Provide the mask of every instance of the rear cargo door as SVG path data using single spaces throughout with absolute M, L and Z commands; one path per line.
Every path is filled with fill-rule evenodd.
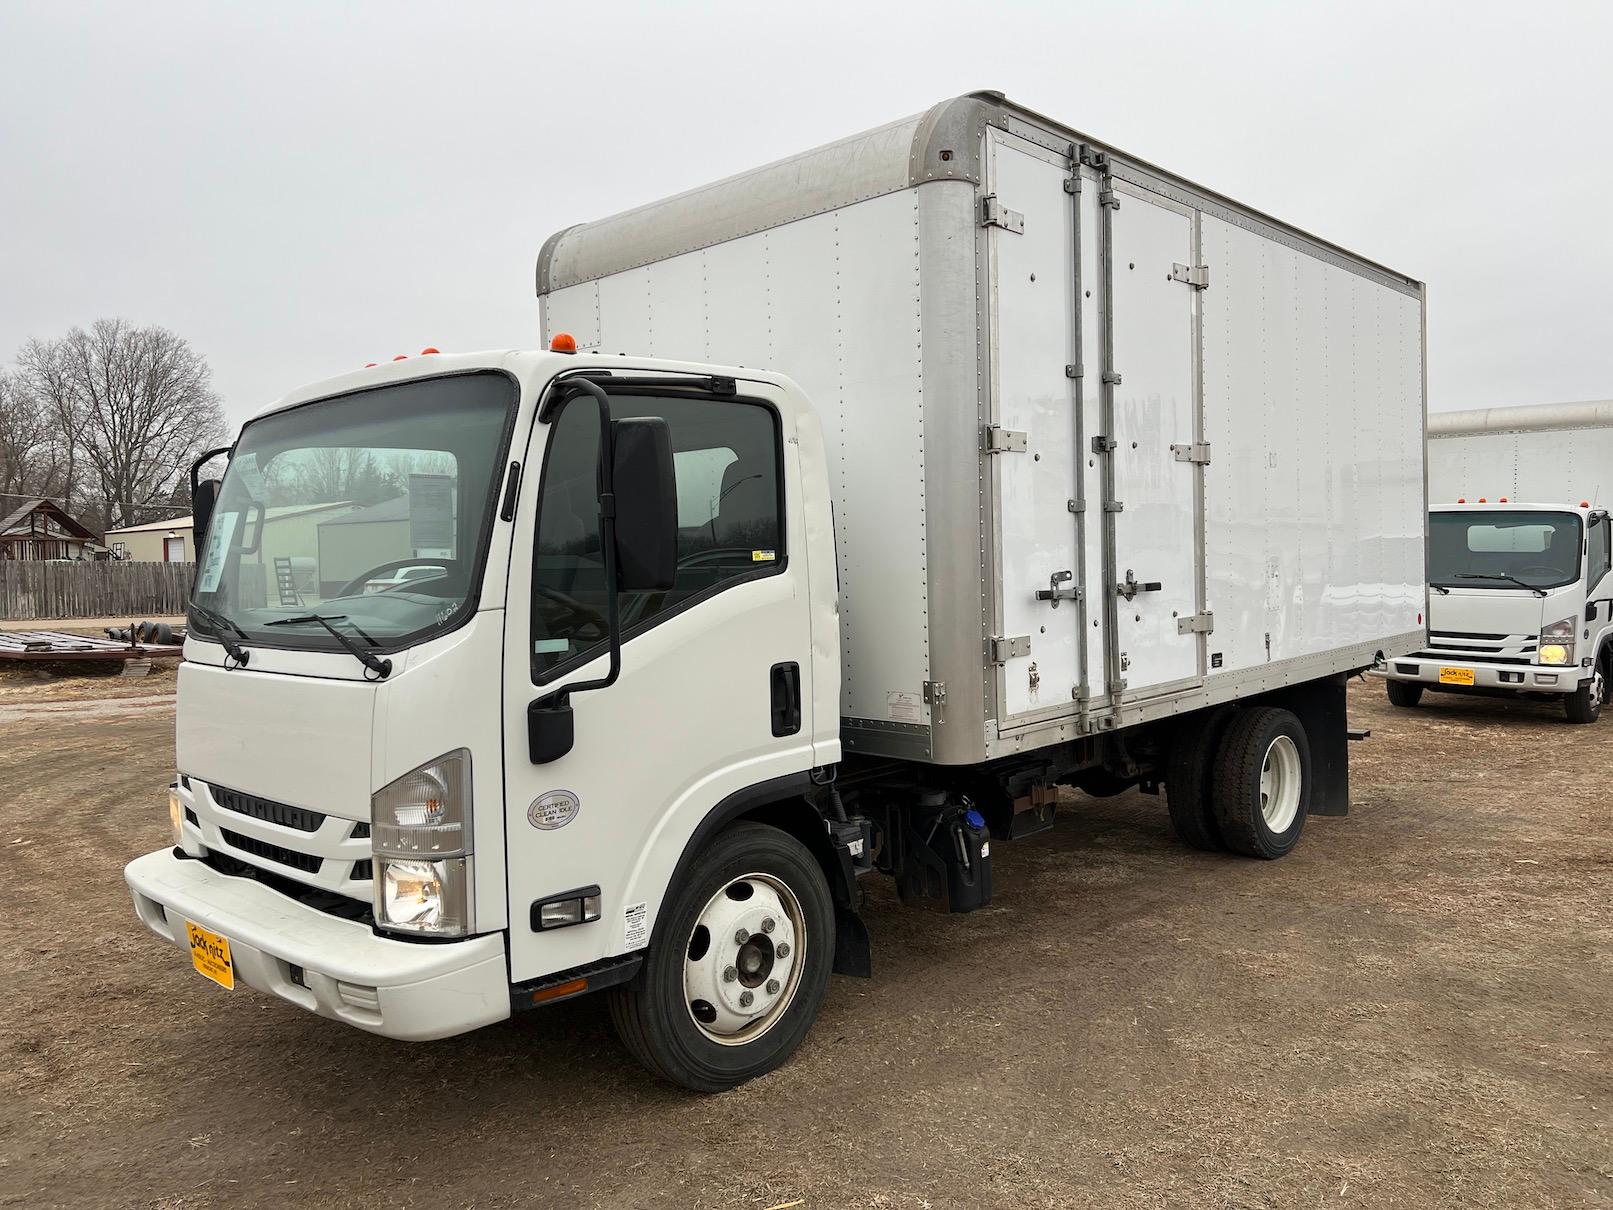
M 1106 265 L 1109 328 L 1102 385 L 1107 431 L 1101 444 L 1111 464 L 1111 480 L 1104 504 L 1107 584 L 1103 587 L 1111 617 L 1108 686 L 1124 702 L 1201 682 L 1201 630 L 1210 623 L 1201 613 L 1202 466 L 1209 453 L 1202 443 L 1198 381 L 1198 299 L 1208 275 L 1198 262 L 1198 218 L 1192 208 L 1108 177 L 1102 214 L 1108 237 Z
M 996 553 L 997 623 L 990 653 L 998 669 L 998 716 L 1005 727 L 1076 711 L 1082 694 L 1082 590 L 1077 528 L 1079 420 L 1067 366 L 1074 364 L 1074 219 L 1065 183 L 1070 177 L 1069 160 L 1011 135 L 988 134 L 988 181 L 980 218 L 988 233 L 988 272 L 993 295 L 991 368 L 995 419 L 983 438 L 999 521 Z

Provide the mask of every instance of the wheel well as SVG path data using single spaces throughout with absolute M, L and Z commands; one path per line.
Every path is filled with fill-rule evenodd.
M 805 846 L 822 868 L 837 905 L 849 906 L 847 893 L 854 888 L 844 886 L 841 865 L 829 842 L 822 816 L 812 805 L 802 798 L 790 797 L 760 804 L 745 811 L 729 822 L 747 820 L 774 827 L 791 835 Z

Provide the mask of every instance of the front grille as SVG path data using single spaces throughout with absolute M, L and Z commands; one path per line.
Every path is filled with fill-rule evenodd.
M 1535 662 L 1539 639 L 1535 634 L 1497 634 L 1474 632 L 1430 631 L 1429 649 L 1417 654 L 1424 659 L 1472 661 L 1506 665 L 1530 665 Z
M 219 851 L 209 849 L 201 859 L 204 864 L 220 873 L 233 877 L 247 878 L 269 887 L 299 902 L 336 917 L 373 924 L 372 903 L 367 899 L 359 899 L 309 886 L 277 874 L 268 868 L 251 865 Z
M 354 862 L 350 875 L 350 881 L 367 881 L 373 879 L 373 860 L 366 859 Z
M 1504 634 L 1493 634 L 1473 632 L 1452 632 L 1430 631 L 1431 638 L 1438 640 L 1451 639 L 1482 640 L 1496 642 L 1502 642 L 1511 636 Z
M 323 860 L 317 855 L 299 852 L 285 847 L 246 836 L 226 829 L 220 829 L 221 836 L 233 848 L 245 853 L 310 873 L 318 873 Z
M 213 800 L 221 807 L 229 811 L 303 832 L 313 832 L 318 830 L 326 818 L 324 814 L 214 785 L 210 787 Z

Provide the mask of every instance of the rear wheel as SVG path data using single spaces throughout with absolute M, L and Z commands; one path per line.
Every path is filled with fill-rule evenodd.
M 1178 730 L 1171 747 L 1166 770 L 1166 798 L 1172 824 L 1179 837 L 1191 847 L 1208 851 L 1225 849 L 1211 804 L 1211 776 L 1216 750 L 1234 711 L 1231 707 L 1220 707 L 1206 712 L 1184 723 Z
M 696 860 L 680 886 L 671 889 L 664 919 L 637 981 L 610 994 L 611 1017 L 626 1047 L 651 1071 L 686 1088 L 708 1092 L 724 1091 L 779 1066 L 793 1053 L 811 1026 L 826 989 L 834 947 L 834 914 L 827 882 L 816 860 L 801 842 L 777 828 L 746 822 L 727 829 Z
M 1224 844 L 1231 851 L 1268 860 L 1285 856 L 1297 843 L 1305 822 L 1310 793 L 1311 761 L 1307 735 L 1298 718 L 1292 712 L 1272 706 L 1238 711 L 1230 721 L 1216 757 L 1212 787 L 1213 812 Z
M 1569 723 L 1588 724 L 1598 721 L 1605 698 L 1607 685 L 1606 670 L 1606 660 L 1598 658 L 1591 677 L 1581 683 L 1576 691 L 1564 696 L 1564 710 Z
M 1392 705 L 1404 708 L 1412 708 L 1417 706 L 1424 692 L 1423 686 L 1413 683 L 1387 679 L 1386 684 L 1387 696 Z

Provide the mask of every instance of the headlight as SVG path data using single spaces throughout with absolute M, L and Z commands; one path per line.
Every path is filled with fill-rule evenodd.
M 170 787 L 168 798 L 168 805 L 173 842 L 176 847 L 183 847 L 185 842 L 183 833 L 184 817 L 184 807 L 175 787 Z
M 468 930 L 468 879 L 467 858 L 461 857 L 439 861 L 393 860 L 378 858 L 375 882 L 377 923 L 384 928 L 440 936 L 464 935 Z
M 376 924 L 383 929 L 438 936 L 464 936 L 470 932 L 472 821 L 471 761 L 469 751 L 459 748 L 403 776 L 372 795 L 371 840 L 375 863 L 373 883 Z
M 1538 662 L 1543 665 L 1559 666 L 1571 664 L 1574 659 L 1576 630 L 1579 623 L 1577 616 L 1570 616 L 1545 627 L 1541 635 L 1541 642 L 1538 652 Z

